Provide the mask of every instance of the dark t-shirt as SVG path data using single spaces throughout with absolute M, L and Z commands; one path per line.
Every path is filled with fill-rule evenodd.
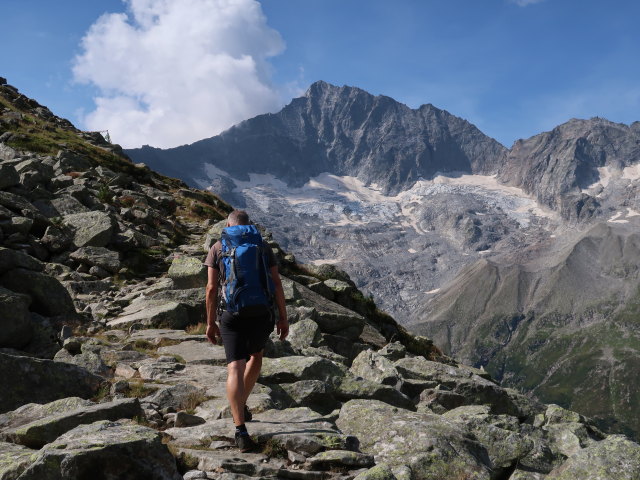
M 220 241 L 217 241 L 211 248 L 203 264 L 207 266 L 215 269 L 220 272 L 221 277 L 223 277 L 224 273 L 224 269 L 221 268 L 221 257 L 222 245 Z M 277 260 L 270 246 L 264 242 L 263 243 L 267 256 L 267 263 L 269 268 L 277 266 Z M 224 278 L 221 278 L 221 280 L 223 283 Z

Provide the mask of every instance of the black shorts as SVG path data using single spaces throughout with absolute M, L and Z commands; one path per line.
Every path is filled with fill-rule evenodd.
M 238 360 L 248 360 L 252 354 L 262 351 L 275 325 L 274 316 L 268 313 L 266 316 L 252 317 L 245 317 L 225 311 L 219 318 L 221 336 L 226 356 L 227 363 Z

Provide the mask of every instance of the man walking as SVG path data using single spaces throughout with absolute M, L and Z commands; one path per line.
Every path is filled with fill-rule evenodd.
M 241 210 L 234 210 L 227 218 L 227 228 L 223 229 L 222 239 L 212 246 L 204 263 L 208 267 L 208 282 L 206 290 L 207 338 L 216 345 L 221 337 L 224 345 L 228 370 L 226 389 L 231 411 L 236 428 L 235 441 L 242 453 L 255 449 L 256 445 L 248 434 L 245 422 L 251 421 L 251 414 L 246 406 L 247 400 L 259 376 L 262 364 L 263 350 L 267 340 L 274 327 L 273 302 L 277 308 L 279 318 L 276 324 L 280 340 L 284 340 L 288 334 L 289 328 L 285 305 L 285 300 L 276 259 L 271 249 L 262 239 L 254 226 L 250 224 L 248 214 Z M 222 293 L 219 301 L 218 294 L 220 289 Z

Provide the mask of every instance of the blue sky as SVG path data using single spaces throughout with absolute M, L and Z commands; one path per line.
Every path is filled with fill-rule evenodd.
M 395 0 L 225 0 L 103 0 L 96 3 L 78 0 L 2 0 L 0 76 L 83 129 L 109 129 L 115 140 L 129 147 L 145 144 L 171 146 L 210 136 L 240 120 L 267 111 L 276 111 L 315 80 L 360 87 L 374 94 L 386 94 L 414 108 L 428 102 L 468 120 L 505 145 L 549 129 L 573 117 L 599 116 L 627 124 L 640 119 L 640 27 L 640 3 L 630 0 L 607 2 L 588 0 Z M 91 27 L 104 13 L 124 15 L 104 17 L 100 28 Z

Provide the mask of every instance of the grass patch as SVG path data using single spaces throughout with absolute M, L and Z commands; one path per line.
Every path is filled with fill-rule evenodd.
M 288 455 L 287 450 L 280 442 L 273 438 L 269 438 L 264 443 L 260 445 L 261 449 L 261 453 L 271 458 L 287 458 Z
M 99 402 L 103 400 L 110 395 L 111 385 L 111 383 L 107 382 L 103 382 L 100 386 L 96 393 L 91 399 L 91 401 L 95 402 Z
M 143 398 L 147 396 L 156 391 L 156 389 L 146 386 L 145 382 L 141 380 L 136 380 L 138 381 L 133 381 L 129 383 L 129 390 L 126 394 L 127 397 L 134 398 Z
M 209 397 L 201 393 L 193 392 L 188 395 L 182 407 L 185 412 L 189 414 L 194 414 L 197 407 L 204 402 L 215 397 Z

